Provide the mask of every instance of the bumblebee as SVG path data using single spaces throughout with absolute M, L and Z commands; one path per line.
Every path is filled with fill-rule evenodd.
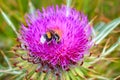
M 44 39 L 41 39 L 45 41 L 44 42 L 46 41 L 48 44 L 53 40 L 57 43 L 61 42 L 60 41 L 60 37 L 56 32 L 49 30 L 51 31 L 47 31 L 43 36 Z M 42 40 L 42 42 L 43 42 L 43 41 Z
M 55 32 L 54 37 L 55 40 L 58 44 L 60 42 L 60 38 L 58 34 L 56 33 Z

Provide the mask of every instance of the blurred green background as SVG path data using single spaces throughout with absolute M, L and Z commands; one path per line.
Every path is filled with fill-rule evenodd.
M 112 20 L 116 18 L 120 17 L 120 0 L 72 0 L 71 7 L 75 8 L 79 11 L 81 11 L 88 15 L 89 20 L 91 20 L 96 16 L 98 17 L 94 20 L 93 25 L 97 24 L 99 22 L 103 22 L 108 23 Z M 0 0 L 0 7 L 10 18 L 13 23 L 19 32 L 20 25 L 21 23 L 25 24 L 25 22 L 24 15 L 28 13 L 29 13 L 29 2 L 32 2 L 33 6 L 37 9 L 40 9 L 41 11 L 42 7 L 45 7 L 55 5 L 59 5 L 63 4 L 66 5 L 66 1 L 64 0 Z M 111 58 L 107 60 L 111 62 L 107 62 L 102 61 L 94 65 L 95 66 L 96 66 L 95 70 L 101 75 L 103 75 L 112 79 L 120 75 L 120 47 L 117 48 L 117 49 L 113 51 L 111 55 L 110 55 L 106 57 Z M 3 51 L 8 58 L 11 58 L 13 54 L 9 52 L 13 46 L 17 43 L 15 39 L 16 39 L 17 36 L 16 35 L 9 25 L 6 22 L 3 18 L 1 14 L 0 15 L 0 51 Z M 112 45 L 117 39 L 119 35 L 120 37 L 120 26 L 118 26 L 115 30 L 111 32 L 109 36 L 100 44 L 99 43 L 99 48 L 97 48 L 95 52 L 93 51 L 96 56 L 97 52 L 99 54 L 103 48 L 106 42 L 107 42 L 109 38 L 111 40 L 107 43 L 110 45 Z M 8 66 L 2 54 L 0 54 L 0 69 L 6 69 Z M 0 80 L 7 80 L 9 79 L 5 79 L 5 75 L 2 79 L 1 77 Z

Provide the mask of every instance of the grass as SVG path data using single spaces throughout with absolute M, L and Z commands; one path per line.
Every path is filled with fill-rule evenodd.
M 66 77 L 66 80 L 70 80 L 70 79 L 74 80 L 73 74 L 78 73 L 82 78 L 82 79 L 86 78 L 94 80 L 94 79 L 99 80 L 112 80 L 118 78 L 120 74 L 120 44 L 120 25 L 119 27 L 120 22 L 120 18 L 118 18 L 120 15 L 120 11 L 119 6 L 120 0 L 76 0 L 72 0 L 71 7 L 75 8 L 79 11 L 81 11 L 88 15 L 89 20 L 91 20 L 95 17 L 96 17 L 94 21 L 93 22 L 95 33 L 97 37 L 94 39 L 97 44 L 97 47 L 95 47 L 90 51 L 93 53 L 91 58 L 90 56 L 89 61 L 87 57 L 86 56 L 85 61 L 88 63 L 84 63 L 84 67 L 89 66 L 92 64 L 93 67 L 94 65 L 94 69 L 87 69 L 81 68 L 81 70 L 80 70 L 77 68 L 76 68 L 74 73 L 74 71 L 68 72 L 68 74 L 67 76 L 65 72 Z M 24 15 L 28 13 L 34 11 L 35 8 L 41 10 L 43 6 L 44 7 L 45 7 L 53 5 L 59 5 L 63 4 L 66 5 L 66 1 L 62 0 L 16 0 L 0 0 L 0 7 L 1 11 L 0 16 L 0 80 L 4 80 L 9 78 L 13 80 L 16 75 L 14 74 L 20 74 L 23 72 L 14 70 L 12 69 L 17 69 L 11 65 L 14 63 L 9 59 L 13 57 L 13 56 L 12 52 L 10 52 L 12 47 L 16 45 L 17 43 L 15 39 L 18 35 L 18 33 L 16 36 L 16 32 L 14 28 L 14 30 L 11 29 L 15 27 L 19 32 L 20 24 L 22 23 L 26 24 L 25 22 Z M 20 80 L 23 78 L 24 74 L 22 75 L 17 75 L 17 76 L 16 80 Z M 43 78 L 44 78 L 45 75 L 44 74 L 40 74 L 44 76 L 40 76 Z M 76 77 L 76 80 L 80 78 Z M 97 58 L 95 57 L 100 56 Z M 79 72 L 82 71 L 83 73 Z M 8 15 L 7 16 L 7 17 L 4 16 Z

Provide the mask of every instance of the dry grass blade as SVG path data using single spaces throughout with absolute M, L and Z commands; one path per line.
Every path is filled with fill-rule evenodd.
M 10 70 L 12 69 L 12 68 L 11 64 L 9 60 L 2 50 L 0 50 L 0 52 L 3 56 L 8 65 Z

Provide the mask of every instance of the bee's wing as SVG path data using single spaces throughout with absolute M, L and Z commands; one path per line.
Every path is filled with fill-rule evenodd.
M 40 41 L 43 45 L 45 43 L 46 39 L 43 35 L 40 37 Z

